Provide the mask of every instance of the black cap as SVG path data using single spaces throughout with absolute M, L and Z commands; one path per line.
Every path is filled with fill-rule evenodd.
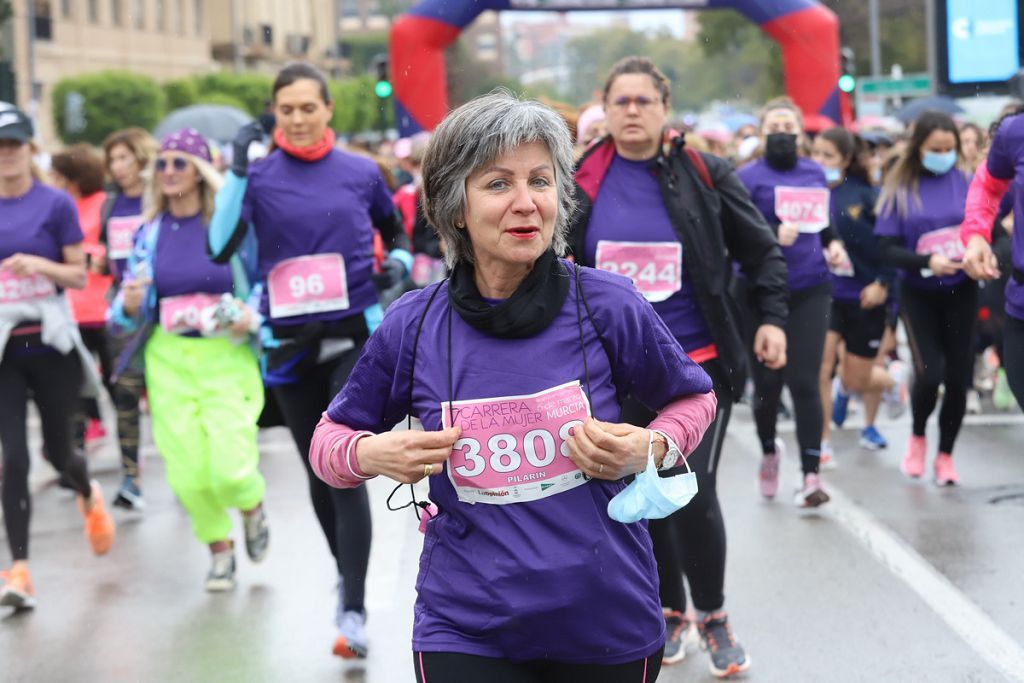
M 32 122 L 25 113 L 17 109 L 0 110 L 0 140 L 14 140 L 24 144 L 33 138 L 33 129 Z

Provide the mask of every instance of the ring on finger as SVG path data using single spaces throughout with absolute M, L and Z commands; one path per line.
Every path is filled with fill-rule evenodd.
M 427 477 L 431 476 L 433 471 L 434 466 L 432 463 L 424 464 L 424 476 Z
M 604 466 L 604 464 L 600 464 L 598 470 L 598 474 L 603 474 Z

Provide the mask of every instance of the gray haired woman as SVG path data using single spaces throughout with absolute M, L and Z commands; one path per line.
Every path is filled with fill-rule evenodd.
M 649 468 L 670 467 L 696 446 L 714 415 L 716 402 L 708 375 L 690 361 L 648 303 L 620 276 L 575 266 L 562 259 L 572 202 L 572 142 L 565 124 L 550 108 L 500 92 L 476 99 L 451 113 L 437 129 L 424 158 L 425 211 L 444 243 L 451 279 L 397 300 L 367 344 L 346 386 L 334 399 L 316 431 L 310 455 L 313 470 L 332 487 L 351 488 L 381 474 L 405 485 L 429 478 L 430 506 L 422 502 L 424 537 L 413 640 L 417 681 L 654 681 L 660 668 L 664 629 L 650 540 L 645 523 L 620 523 L 608 517 L 608 503 L 627 486 L 623 478 Z M 621 397 L 632 394 L 660 414 L 647 429 L 618 423 Z M 406 415 L 419 417 L 425 431 L 390 431 Z

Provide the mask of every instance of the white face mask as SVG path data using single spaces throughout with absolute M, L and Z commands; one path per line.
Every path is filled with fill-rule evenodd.
M 838 168 L 823 167 L 826 181 L 829 185 L 838 184 L 843 178 L 843 169 Z

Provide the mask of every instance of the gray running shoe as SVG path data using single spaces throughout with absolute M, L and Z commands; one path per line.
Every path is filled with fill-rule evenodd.
M 225 551 L 213 553 L 211 568 L 207 576 L 205 587 L 208 592 L 225 592 L 233 590 L 236 584 L 235 576 L 236 565 L 233 548 Z
M 664 614 L 666 625 L 666 638 L 662 661 L 665 666 L 685 660 L 687 646 L 695 641 L 696 633 L 692 623 L 683 613 L 673 610 L 665 609 Z
M 246 548 L 249 558 L 255 563 L 262 561 L 266 556 L 269 545 L 269 528 L 263 503 L 251 514 L 243 514 Z
M 140 512 L 144 510 L 146 505 L 136 479 L 133 477 L 126 476 L 123 480 L 120 488 L 113 502 L 113 506 L 136 512 Z
M 336 639 L 333 649 L 334 654 L 344 659 L 366 658 L 368 649 L 368 642 L 365 628 L 366 614 L 361 611 L 350 610 L 343 613 L 339 627 L 339 634 Z
M 740 643 L 733 637 L 726 612 L 720 611 L 706 615 L 705 620 L 697 625 L 701 640 L 701 647 L 709 652 L 711 657 L 710 670 L 713 675 L 719 678 L 726 678 L 746 671 L 750 668 L 751 662 Z

